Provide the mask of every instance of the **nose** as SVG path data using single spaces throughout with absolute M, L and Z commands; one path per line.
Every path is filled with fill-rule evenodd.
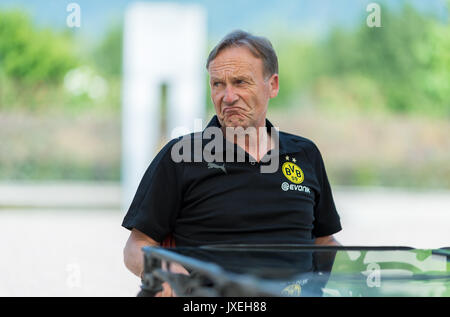
M 225 90 L 223 101 L 225 103 L 229 105 L 234 103 L 239 99 L 238 95 L 234 92 L 234 90 L 232 86 L 227 86 Z

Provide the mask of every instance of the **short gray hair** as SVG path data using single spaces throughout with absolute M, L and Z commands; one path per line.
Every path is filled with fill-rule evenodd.
M 241 30 L 237 30 L 228 34 L 213 48 L 208 57 L 206 65 L 208 71 L 210 62 L 214 60 L 221 51 L 230 47 L 240 47 L 245 45 L 255 57 L 262 59 L 264 68 L 263 73 L 265 77 L 268 77 L 278 73 L 278 61 L 277 56 L 270 41 L 267 38 L 253 35 L 247 32 Z

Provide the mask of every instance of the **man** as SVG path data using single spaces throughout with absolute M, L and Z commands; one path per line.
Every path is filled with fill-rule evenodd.
M 206 66 L 210 76 L 211 96 L 216 113 L 203 133 L 189 135 L 194 139 L 202 138 L 204 143 L 206 130 L 214 128 L 224 133 L 217 139 L 223 141 L 226 149 L 218 149 L 213 154 L 220 158 L 227 157 L 233 160 L 218 160 L 214 162 L 199 160 L 174 162 L 174 148 L 180 145 L 180 139 L 171 141 L 159 152 L 144 175 L 134 199 L 122 225 L 132 231 L 124 250 L 124 260 L 127 268 L 139 277 L 143 269 L 142 246 L 159 245 L 170 235 L 178 246 L 195 246 L 207 244 L 266 243 L 337 244 L 332 235 L 342 229 L 335 206 L 321 155 L 314 143 L 302 137 L 276 131 L 266 117 L 269 100 L 277 96 L 279 89 L 278 60 L 269 40 L 241 31 L 236 31 L 227 35 L 210 53 Z M 271 173 L 261 173 L 262 167 L 266 166 L 267 159 L 278 164 Z M 234 131 L 256 129 L 258 133 L 239 134 Z M 234 149 L 242 161 L 236 162 L 236 155 L 227 156 Z M 203 151 L 206 146 L 201 142 Z

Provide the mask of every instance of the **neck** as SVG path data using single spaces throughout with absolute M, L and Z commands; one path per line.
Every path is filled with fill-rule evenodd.
M 262 124 L 260 124 L 256 127 L 250 127 L 246 128 L 240 127 L 222 127 L 225 137 L 228 141 L 234 143 L 242 148 L 259 162 L 269 150 L 273 149 L 274 145 L 272 138 L 265 125 L 265 119 Z

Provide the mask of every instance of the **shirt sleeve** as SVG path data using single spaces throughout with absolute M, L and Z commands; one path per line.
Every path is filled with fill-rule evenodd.
M 319 183 L 320 191 L 316 198 L 314 213 L 313 231 L 312 232 L 314 237 L 319 237 L 331 235 L 342 230 L 340 218 L 336 209 L 331 189 L 326 172 L 323 160 L 319 150 L 315 144 L 313 144 L 313 156 L 314 160 L 313 163 L 315 167 L 317 178 Z
M 173 161 L 171 157 L 171 149 L 176 140 L 172 140 L 156 156 L 146 171 L 140 183 L 134 198 L 128 211 L 123 221 L 122 226 L 130 230 L 135 228 L 144 233 L 157 242 L 162 242 L 167 235 L 172 232 L 177 215 L 181 204 L 180 173 L 181 166 Z

